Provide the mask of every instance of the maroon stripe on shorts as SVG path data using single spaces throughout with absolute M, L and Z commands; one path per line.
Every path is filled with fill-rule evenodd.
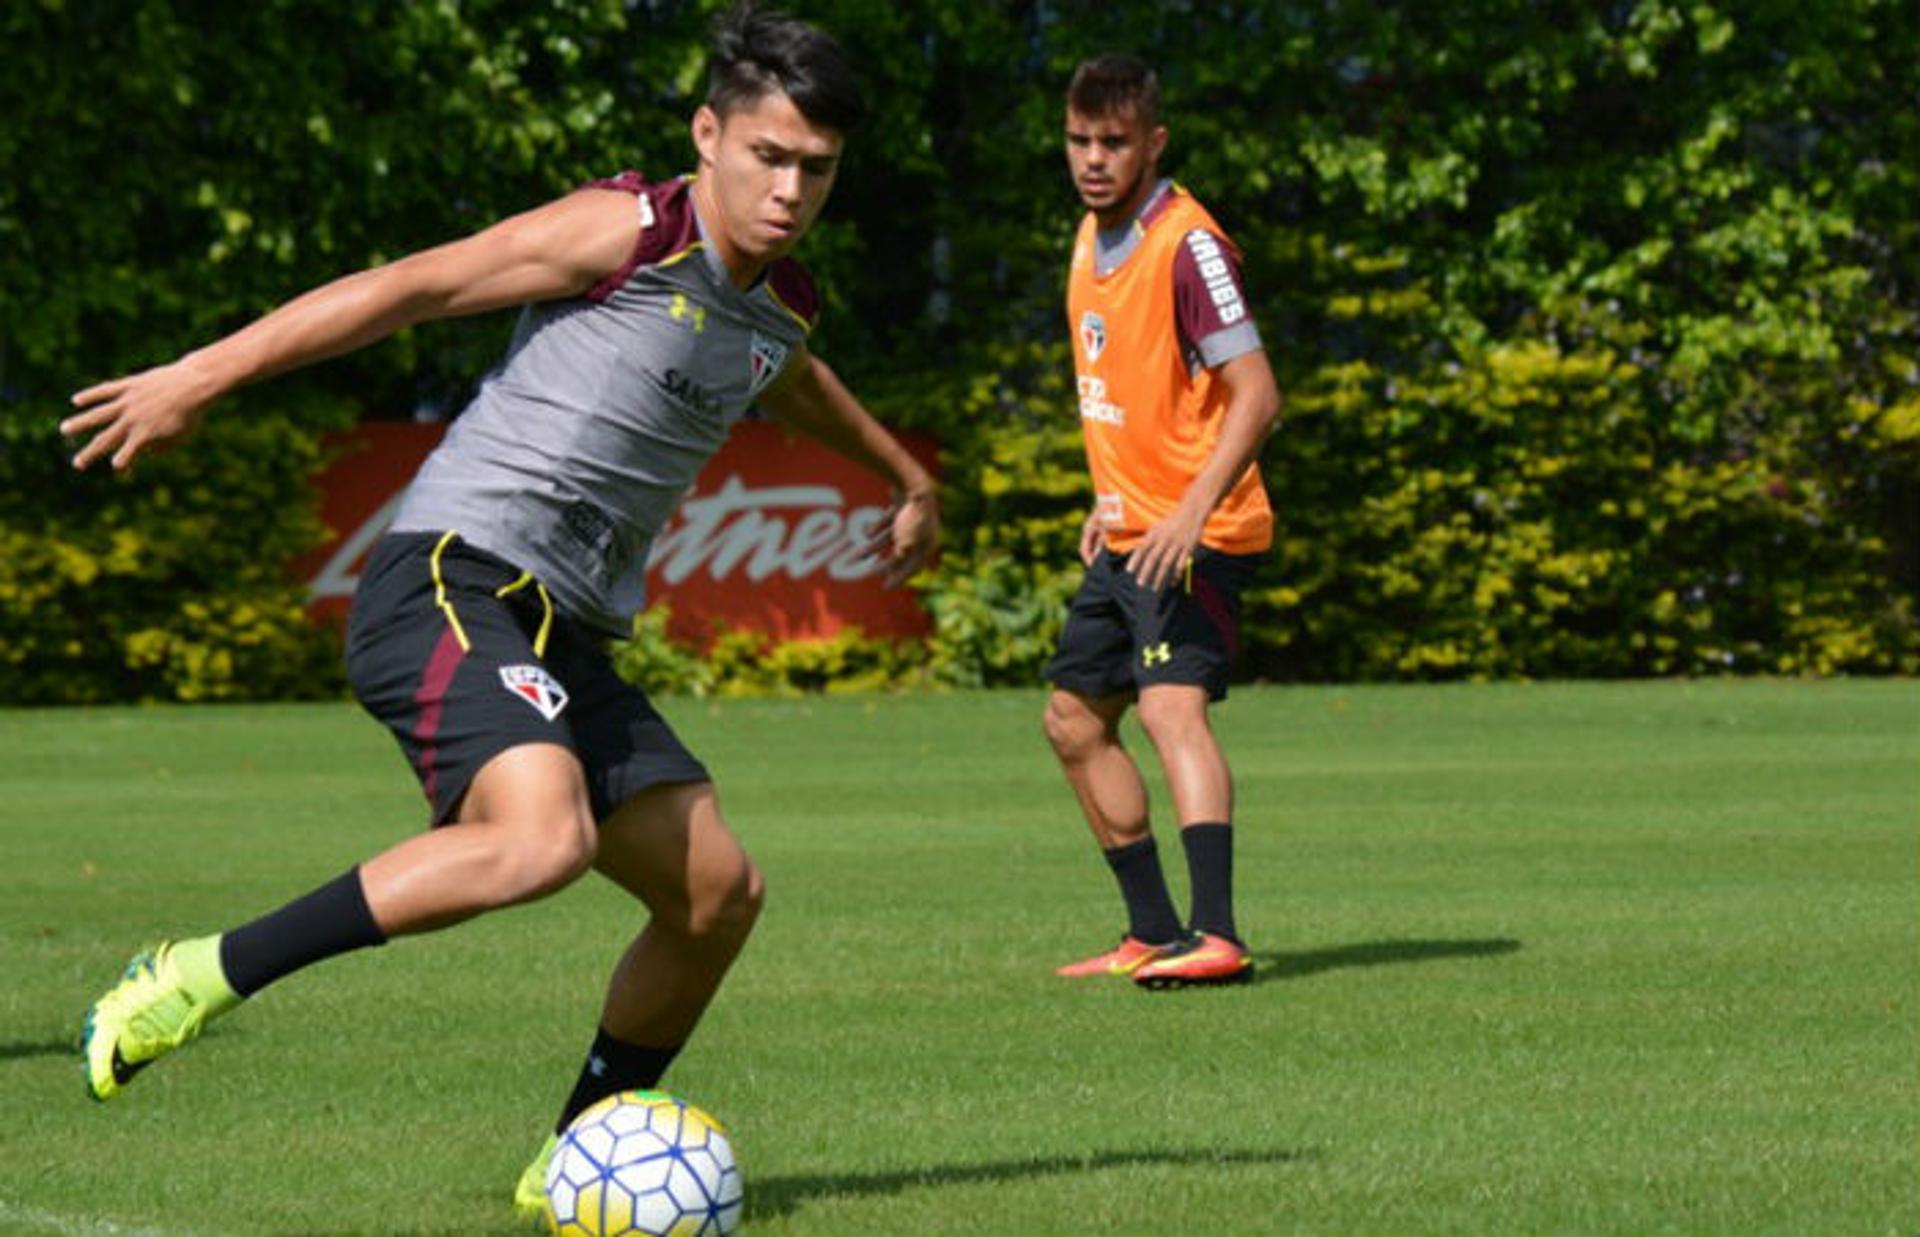
M 1225 597 L 1206 577 L 1195 574 L 1192 597 L 1211 621 L 1224 639 L 1229 655 L 1237 654 L 1237 624 Z
M 419 768 L 423 789 L 430 806 L 436 804 L 437 774 L 436 766 L 437 738 L 445 695 L 456 671 L 465 654 L 454 630 L 449 626 L 443 632 L 430 657 L 420 686 L 414 697 L 414 703 L 420 706 L 412 733 L 417 745 Z

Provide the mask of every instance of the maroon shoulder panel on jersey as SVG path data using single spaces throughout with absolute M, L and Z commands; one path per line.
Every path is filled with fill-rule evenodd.
M 639 229 L 632 252 L 619 268 L 584 294 L 591 301 L 603 300 L 619 288 L 642 266 L 659 263 L 687 249 L 699 239 L 698 225 L 691 202 L 688 179 L 681 177 L 658 183 L 648 182 L 638 171 L 628 170 L 614 177 L 595 180 L 582 187 L 626 192 L 644 200 L 637 217 Z
M 821 301 L 816 285 L 806 268 L 794 258 L 781 258 L 768 267 L 766 274 L 767 286 L 774 298 L 804 323 L 810 332 L 817 323 L 821 309 Z
M 1171 207 L 1178 197 L 1185 195 L 1185 191 L 1177 183 L 1163 182 L 1151 197 L 1136 220 L 1137 226 L 1143 232 Z
M 1229 240 L 1205 228 L 1193 228 L 1183 238 L 1174 256 L 1173 271 L 1176 323 L 1185 340 L 1192 346 L 1216 333 L 1247 321 L 1249 313 L 1239 270 L 1239 251 Z

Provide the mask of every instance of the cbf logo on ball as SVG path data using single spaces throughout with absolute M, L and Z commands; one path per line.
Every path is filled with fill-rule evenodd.
M 1079 326 L 1080 341 L 1084 355 L 1089 362 L 1097 360 L 1104 348 L 1106 341 L 1106 330 L 1104 322 L 1100 315 L 1091 311 L 1085 311 L 1082 316 Z

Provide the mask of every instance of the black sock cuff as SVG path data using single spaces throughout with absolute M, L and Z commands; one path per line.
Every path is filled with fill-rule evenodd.
M 1230 863 L 1233 844 L 1233 828 L 1229 822 L 1198 822 L 1182 827 L 1180 834 L 1183 848 L 1190 864 L 1211 862 Z
M 1107 862 L 1114 870 L 1118 871 L 1141 859 L 1157 856 L 1157 842 L 1155 836 L 1150 833 L 1135 842 L 1116 847 L 1104 849 L 1102 853 Z
M 1142 942 L 1160 944 L 1177 940 L 1180 934 L 1180 923 L 1166 886 L 1155 837 L 1150 833 L 1135 842 L 1102 851 L 1115 876 L 1128 911 L 1129 935 Z
M 562 1110 L 554 1132 L 562 1133 L 582 1111 L 610 1095 L 629 1090 L 654 1089 L 684 1045 L 657 1047 L 634 1044 L 616 1038 L 602 1027 L 598 1030 L 573 1092 Z
M 284 907 L 220 937 L 220 963 L 230 985 L 242 996 L 249 996 L 272 981 L 312 963 L 351 950 L 384 944 L 387 939 L 373 916 L 357 866 Z
M 350 930 L 355 948 L 384 945 L 388 939 L 376 920 L 367 897 L 360 866 L 356 864 L 329 886 L 339 900 L 338 904 L 343 930 Z
M 1209 932 L 1240 944 L 1233 908 L 1233 829 L 1229 822 L 1197 822 L 1182 828 L 1181 835 L 1189 866 L 1192 901 L 1191 928 L 1197 931 Z
M 654 1087 L 684 1045 L 658 1047 L 635 1044 L 617 1038 L 603 1028 L 598 1028 L 590 1053 L 590 1059 L 597 1058 L 605 1063 L 609 1075 L 621 1081 L 621 1089 L 648 1089 Z

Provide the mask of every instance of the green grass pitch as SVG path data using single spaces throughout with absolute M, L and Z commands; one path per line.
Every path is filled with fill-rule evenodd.
M 748 1226 L 754 1234 L 1371 1233 L 1905 1233 L 1920 1231 L 1920 686 L 1909 680 L 1239 690 L 1217 718 L 1239 777 L 1239 917 L 1261 963 L 1258 983 L 1233 990 L 1147 995 L 1120 981 L 1058 981 L 1050 968 L 1118 935 L 1118 900 L 1043 744 L 1038 693 L 665 704 L 670 717 L 718 774 L 727 815 L 768 873 L 771 900 L 748 951 L 668 1084 L 730 1123 L 748 1180 Z M 72 1046 L 82 1011 L 142 939 L 228 927 L 297 894 L 419 827 L 418 793 L 380 728 L 344 705 L 0 713 L 0 1232 L 57 1237 L 512 1234 L 505 1196 L 570 1084 L 590 1036 L 604 971 L 638 923 L 634 907 L 593 879 L 541 904 L 329 963 L 271 989 L 106 1106 L 87 1101 Z M 1185 875 L 1170 829 L 1161 834 L 1177 887 Z

